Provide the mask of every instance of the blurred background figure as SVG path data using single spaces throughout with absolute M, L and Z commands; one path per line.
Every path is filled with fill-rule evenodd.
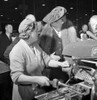
M 82 40 L 87 40 L 88 38 L 87 34 L 86 33 L 88 30 L 88 25 L 87 24 L 83 24 L 82 27 L 82 28 L 79 32 L 81 40 L 84 41 Z
M 12 39 L 11 35 L 13 31 L 13 26 L 11 24 L 7 24 L 5 27 L 5 33 L 2 33 L 2 35 L 0 35 L 0 60 L 6 63 L 7 63 L 5 57 L 4 58 L 4 53 L 7 47 L 12 43 Z
M 5 33 L 2 33 L 0 36 L 0 100 L 11 100 L 12 94 L 12 82 L 10 76 L 10 72 L 8 60 L 4 57 L 4 53 L 6 49 L 12 42 L 11 35 L 13 31 L 13 26 L 11 24 L 7 24 L 5 27 Z
M 0 36 L 2 33 L 2 29 L 0 24 Z
M 6 49 L 4 53 L 5 58 L 9 61 L 9 54 L 13 47 L 19 42 L 20 38 L 19 37 L 19 33 L 17 31 L 13 31 L 12 35 L 12 39 L 13 41 Z M 31 20 L 35 21 L 36 20 L 33 16 L 32 14 L 29 14 L 26 16 L 27 20 Z
M 53 58 L 53 59 L 63 61 L 61 60 L 65 60 L 62 57 L 62 51 L 65 46 L 72 42 L 76 42 L 77 40 L 76 30 L 72 22 L 66 18 L 66 15 L 67 11 L 64 7 L 58 6 L 56 7 L 48 14 L 43 18 L 43 22 L 47 23 L 46 24 L 43 29 L 40 35 L 40 41 L 39 43 L 43 50 Z M 50 76 L 47 76 L 51 78 L 49 79 L 53 79 L 56 78 L 64 82 L 66 82 L 68 79 L 69 78 L 67 73 L 63 72 L 62 71 L 60 68 L 53 68 L 51 69 L 47 69 L 47 72 L 45 73 L 49 73 L 48 75 Z
M 90 17 L 89 21 L 89 25 L 90 31 L 87 31 L 87 35 L 92 39 L 97 40 L 97 15 L 94 15 Z

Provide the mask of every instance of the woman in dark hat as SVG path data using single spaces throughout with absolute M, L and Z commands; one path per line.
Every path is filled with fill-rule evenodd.
M 66 15 L 67 11 L 64 7 L 59 6 L 55 7 L 48 15 L 45 15 L 47 16 L 43 18 L 43 21 L 47 23 L 44 27 L 44 28 L 40 35 L 40 45 L 45 52 L 50 55 L 51 55 L 51 57 L 57 60 L 61 60 L 63 48 L 67 46 L 69 43 L 76 42 L 77 40 L 76 30 L 72 22 L 66 18 Z M 58 78 L 60 80 L 64 82 L 66 82 L 68 79 L 69 78 L 67 73 L 63 72 L 62 71 L 60 68 L 53 69 L 52 67 L 52 69 L 48 70 L 50 69 L 47 69 L 47 72 L 51 74 L 48 76 L 52 79 L 54 78 Z M 68 69 L 68 73 L 70 70 L 71 69 Z

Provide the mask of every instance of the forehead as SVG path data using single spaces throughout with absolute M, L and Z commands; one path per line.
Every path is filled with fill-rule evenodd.
M 87 28 L 88 26 L 87 25 L 83 25 L 82 28 Z
M 12 25 L 6 25 L 6 28 L 12 28 Z

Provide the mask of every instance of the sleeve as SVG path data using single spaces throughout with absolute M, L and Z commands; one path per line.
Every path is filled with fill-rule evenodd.
M 95 40 L 97 40 L 97 38 L 91 31 L 87 31 L 86 34 L 90 37 Z
M 12 80 L 14 83 L 18 83 L 18 79 L 20 75 L 24 73 L 24 67 L 25 63 L 24 65 L 24 60 L 22 52 L 22 50 L 18 49 L 20 50 L 15 49 L 13 50 L 12 50 L 9 57 L 10 57 L 10 62 L 11 76 Z
M 48 66 L 48 62 L 49 64 L 50 60 L 52 60 L 52 58 L 44 52 L 43 53 L 43 59 L 46 66 L 47 68 Z
M 76 30 L 74 26 L 70 26 L 72 27 L 68 28 L 68 31 L 71 44 L 73 42 L 77 42 L 77 34 Z

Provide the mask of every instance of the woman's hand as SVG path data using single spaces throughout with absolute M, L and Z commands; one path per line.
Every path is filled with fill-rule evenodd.
M 72 67 L 69 66 L 71 65 L 67 62 L 69 61 L 63 61 L 65 62 L 61 62 L 61 65 L 62 71 L 67 72 L 69 75 L 71 72 Z
M 51 54 L 50 57 L 57 61 L 60 60 L 60 56 L 56 55 L 55 56 L 55 52 Z
M 37 76 L 37 83 L 41 86 L 50 86 L 49 79 L 47 77 L 43 76 Z
M 65 62 L 60 62 L 59 66 L 63 68 L 68 68 L 69 66 L 69 62 L 67 61 L 63 61 Z

